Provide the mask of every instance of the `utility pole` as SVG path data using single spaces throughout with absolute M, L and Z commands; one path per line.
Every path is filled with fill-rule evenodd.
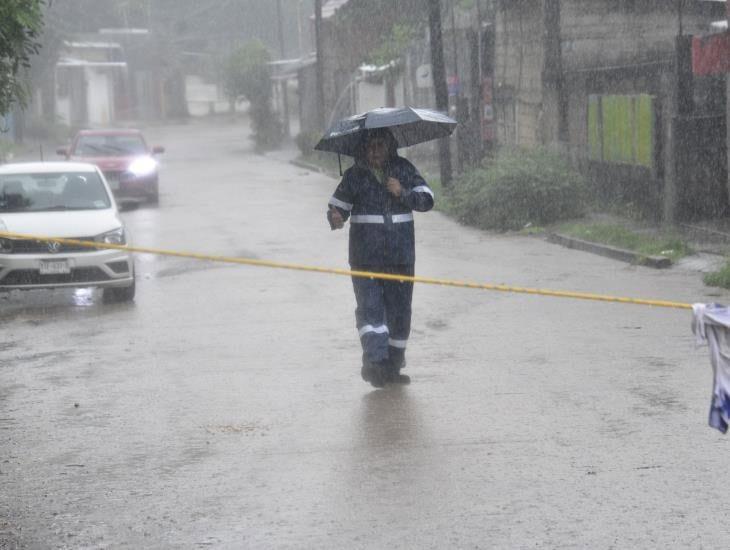
M 448 91 L 445 72 L 441 19 L 441 0 L 429 0 L 428 6 L 429 10 L 429 24 L 432 74 L 437 110 L 448 113 Z M 445 187 L 450 186 L 452 175 L 450 150 L 448 138 L 443 138 L 438 141 L 441 183 Z
M 284 137 L 288 139 L 290 136 L 290 127 L 287 78 L 283 77 L 281 81 L 281 88 L 283 112 L 283 125 Z M 281 4 L 281 0 L 277 0 L 278 35 L 280 50 L 280 56 L 281 60 L 286 59 L 286 51 L 284 38 L 282 9 Z
M 561 0 L 543 0 L 544 49 L 544 66 L 542 75 L 543 85 L 543 92 L 547 100 L 547 104 L 555 114 L 551 121 L 555 123 L 556 136 L 551 129 L 545 129 L 543 134 L 548 143 L 557 137 L 562 147 L 566 145 L 569 139 L 568 130 L 568 108 L 567 97 L 565 93 L 565 80 L 562 61 L 561 22 Z
M 725 75 L 726 81 L 726 96 L 728 99 L 726 109 L 727 114 L 726 117 L 726 133 L 727 163 L 727 175 L 728 173 L 727 184 L 728 197 L 730 201 L 730 73 Z M 726 2 L 727 13 L 726 18 L 730 25 L 730 2 Z
M 322 26 L 322 0 L 315 0 L 315 31 L 316 53 L 316 88 L 317 110 L 317 121 L 320 129 L 325 131 L 324 110 L 323 61 Z

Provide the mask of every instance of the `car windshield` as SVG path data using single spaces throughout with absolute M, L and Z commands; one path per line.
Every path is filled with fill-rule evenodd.
M 100 178 L 95 172 L 60 172 L 58 173 L 32 173 L 0 175 L 0 213 L 78 210 L 93 210 L 110 208 L 111 202 L 105 187 Z
M 143 155 L 147 153 L 147 148 L 145 143 L 141 136 L 137 135 L 82 135 L 78 139 L 72 153 L 74 156 L 87 157 L 114 156 L 122 157 Z

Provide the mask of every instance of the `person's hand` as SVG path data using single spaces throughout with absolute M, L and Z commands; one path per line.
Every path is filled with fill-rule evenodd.
M 401 196 L 403 189 L 399 180 L 395 178 L 389 177 L 386 182 L 387 191 L 397 198 Z
M 333 229 L 340 229 L 344 227 L 344 220 L 340 212 L 334 206 L 330 206 L 329 215 L 330 222 Z

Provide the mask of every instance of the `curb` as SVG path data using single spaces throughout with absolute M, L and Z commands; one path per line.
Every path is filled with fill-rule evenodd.
M 299 159 L 291 159 L 289 163 L 300 168 L 306 169 L 310 171 L 326 175 L 332 177 L 332 174 L 317 165 L 308 163 Z
M 578 250 L 589 252 L 625 262 L 659 269 L 663 269 L 671 267 L 672 263 L 671 259 L 661 256 L 647 256 L 635 252 L 597 243 L 586 241 L 572 237 L 556 233 L 548 233 L 546 238 L 549 242 Z

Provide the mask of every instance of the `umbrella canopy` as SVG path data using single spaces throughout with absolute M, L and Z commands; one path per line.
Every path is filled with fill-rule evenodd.
M 406 107 L 400 108 L 380 108 L 340 120 L 329 129 L 315 147 L 316 150 L 333 152 L 354 157 L 360 145 L 364 134 L 368 129 L 389 128 L 400 148 L 450 136 L 456 126 L 457 122 L 444 114 L 434 110 Z

